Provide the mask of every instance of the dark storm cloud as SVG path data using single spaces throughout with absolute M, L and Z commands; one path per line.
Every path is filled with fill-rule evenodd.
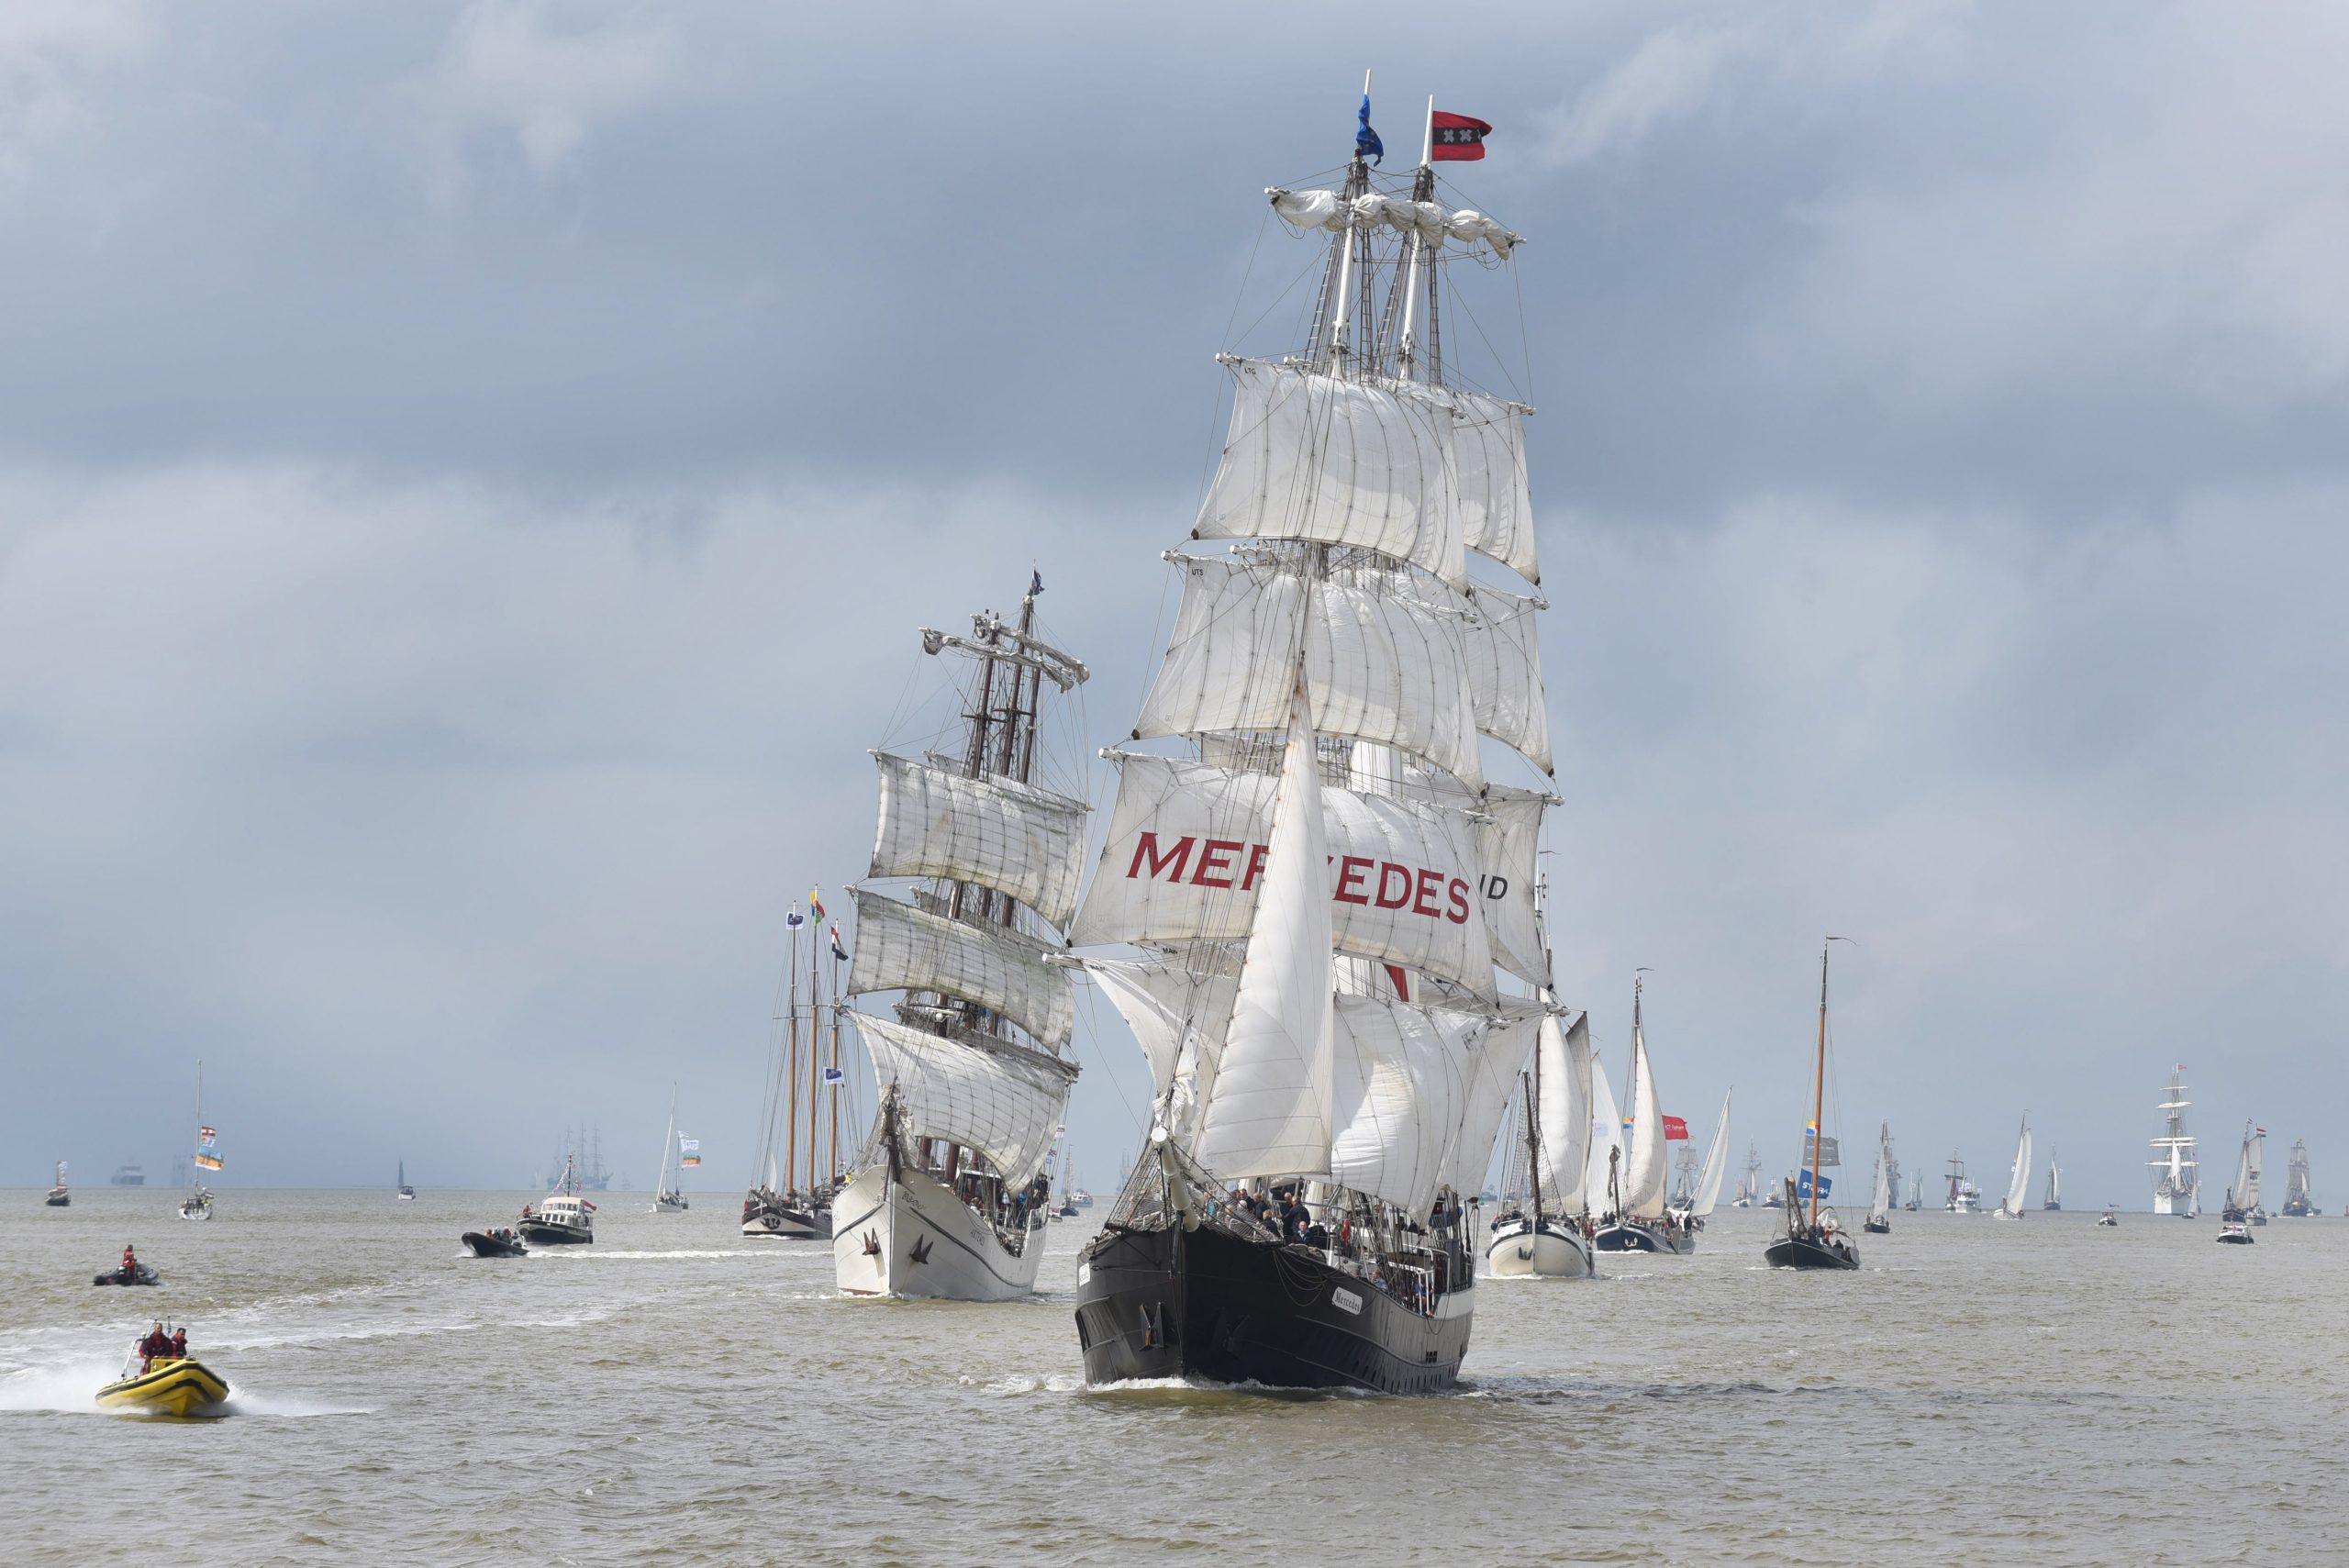
M 1851 929 L 1846 1118 L 1914 1127 L 1911 1168 L 1958 1137 L 1987 1169 L 2025 1102 L 2056 1146 L 2128 1199 L 2160 1069 L 2210 1061 L 2205 1131 L 2288 1095 L 2315 1125 L 2343 1096 L 2291 1070 L 2341 1016 L 2337 580 L 2349 328 L 2339 17 L 2325 8 L 1477 7 L 1429 28 L 1424 8 L 1112 10 L 481 5 L 322 8 L 25 4 L 0 24 L 0 774 L 9 1055 L 30 1062 L 18 1162 L 167 1157 L 187 1057 L 210 1056 L 246 1179 L 356 1180 L 401 1148 L 452 1179 L 516 1180 L 565 1119 L 623 1124 L 674 1073 L 707 1105 L 713 1171 L 738 1173 L 784 902 L 860 872 L 873 791 L 864 759 L 914 673 L 910 628 L 1006 602 L 1039 562 L 1056 632 L 1097 667 L 1069 753 L 1124 732 L 1165 601 L 1153 550 L 1180 539 L 1212 443 L 1213 351 L 1269 309 L 1251 344 L 1276 348 L 1311 249 L 1265 220 L 1261 186 L 1305 181 L 1343 155 L 1363 65 L 1398 164 L 1425 93 L 1495 122 L 1489 161 L 1452 171 L 1459 195 L 1533 237 L 1520 261 L 1561 767 L 1561 966 L 1619 1064 L 1629 967 L 1645 962 L 1665 1094 L 1705 1115 L 1726 1082 L 1775 1164 L 1799 1119 L 1785 1078 L 1818 933 Z M 1130 1148 L 1140 1078 L 1111 1025 L 1072 1118 L 1097 1185 Z M 1454 340 L 1489 376 L 1521 375 L 1517 287 L 1464 269 Z M 553 1062 L 580 1084 L 562 1104 L 523 1103 L 517 1085 Z

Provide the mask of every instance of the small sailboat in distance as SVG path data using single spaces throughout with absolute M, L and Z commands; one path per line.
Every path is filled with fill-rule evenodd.
M 1593 1238 L 1593 1247 L 1601 1251 L 1642 1251 L 1679 1254 L 1693 1251 L 1693 1238 L 1670 1209 L 1667 1197 L 1669 1128 L 1661 1108 L 1642 1022 L 1642 981 L 1636 974 L 1631 1071 L 1627 1084 L 1628 1108 L 1624 1118 L 1623 1155 L 1611 1182 L 1608 1207 Z
M 655 1214 L 687 1210 L 690 1206 L 681 1188 L 681 1169 L 699 1164 L 698 1140 L 679 1137 L 675 1123 L 676 1084 L 673 1082 L 672 1102 L 666 1126 L 652 1209 Z
M 61 1160 L 56 1162 L 53 1186 L 48 1193 L 45 1199 L 46 1207 L 70 1207 L 71 1198 L 65 1179 L 66 1162 Z
M 1890 1230 L 1889 1214 L 1892 1207 L 1891 1177 L 1892 1163 L 1891 1144 L 1887 1123 L 1880 1123 L 1879 1150 L 1875 1169 L 1875 1183 L 1869 1211 L 1864 1222 L 1864 1230 L 1873 1234 L 1888 1234 Z
M 2315 1216 L 2318 1211 L 2310 1199 L 2309 1162 L 2304 1140 L 2296 1140 L 2288 1154 L 2287 1189 L 2280 1211 L 2287 1217 L 2304 1218 Z
M 2009 1184 L 1994 1218 L 2013 1221 L 2023 1218 L 2026 1195 L 2031 1174 L 2032 1135 L 2026 1112 L 2020 1129 L 2018 1145 L 2010 1171 Z
M 193 1159 L 197 1174 L 192 1177 L 191 1192 L 178 1208 L 181 1218 L 208 1220 L 214 1215 L 214 1195 L 203 1183 L 200 1173 L 220 1171 L 226 1163 L 216 1149 L 216 1129 L 204 1123 L 202 1102 L 203 1064 L 200 1059 L 196 1063 L 195 1092 L 196 1148 Z
M 2051 1151 L 2048 1167 L 2046 1195 L 2042 1207 L 2044 1212 L 2059 1212 L 2062 1207 L 2060 1196 L 2060 1171 L 2054 1152 Z
M 2237 1174 L 2227 1193 L 2221 1214 L 2222 1222 L 2258 1225 L 2267 1223 L 2261 1203 L 2265 1130 L 2247 1119 L 2241 1144 Z
M 395 1197 L 399 1201 L 414 1201 L 417 1195 L 414 1188 L 405 1181 L 404 1158 L 398 1162 L 396 1179 Z
M 1765 1247 L 1765 1259 L 1773 1267 L 1857 1270 L 1859 1258 L 1856 1243 L 1841 1229 L 1831 1210 L 1822 1218 L 1821 1202 L 1828 1186 L 1820 1173 L 1827 1140 L 1820 1126 L 1824 1106 L 1824 1069 L 1828 1030 L 1828 946 L 1838 938 L 1828 937 L 1822 946 L 1821 984 L 1814 1072 L 1814 1113 L 1806 1140 L 1807 1162 L 1800 1181 L 1786 1182 L 1786 1232 Z

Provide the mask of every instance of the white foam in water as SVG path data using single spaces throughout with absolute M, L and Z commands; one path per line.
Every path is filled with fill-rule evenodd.
M 122 1364 L 121 1358 L 93 1357 L 45 1366 L 26 1367 L 0 1377 L 0 1411 L 25 1412 L 102 1413 L 95 1401 L 97 1390 L 118 1377 Z

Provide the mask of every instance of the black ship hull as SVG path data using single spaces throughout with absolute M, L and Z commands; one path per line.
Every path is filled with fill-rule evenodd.
M 460 1240 L 478 1257 L 518 1257 L 527 1255 L 528 1249 L 520 1238 L 476 1232 L 464 1232 Z
M 1195 1230 L 1109 1227 L 1081 1254 L 1076 1323 L 1089 1384 L 1175 1378 L 1288 1388 L 1349 1388 L 1395 1394 L 1426 1394 L 1452 1387 L 1468 1344 L 1473 1305 L 1471 1283 L 1437 1296 L 1433 1314 L 1423 1313 L 1369 1281 L 1330 1264 L 1314 1250 L 1244 1236 L 1210 1222 Z
M 1846 1240 L 1815 1240 L 1804 1236 L 1781 1236 L 1765 1249 L 1765 1261 L 1773 1267 L 1800 1269 L 1831 1269 L 1855 1270 L 1860 1266 L 1856 1248 Z
M 1613 1252 L 1642 1251 L 1684 1256 L 1696 1251 L 1693 1232 L 1683 1232 L 1667 1226 L 1652 1226 L 1629 1222 L 1619 1222 L 1599 1227 L 1591 1238 L 1595 1251 Z
M 1865 1232 L 1871 1234 L 1889 1234 L 1891 1228 L 1888 1221 L 1871 1218 L 1865 1221 L 1863 1228 Z
M 564 1226 L 551 1225 L 534 1220 L 526 1219 L 518 1222 L 518 1229 L 521 1237 L 527 1241 L 549 1245 L 575 1244 L 593 1244 L 592 1231 L 585 1231 Z

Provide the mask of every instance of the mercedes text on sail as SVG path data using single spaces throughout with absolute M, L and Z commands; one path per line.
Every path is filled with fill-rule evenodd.
M 1229 438 L 1192 537 L 1234 542 L 1226 552 L 1172 555 L 1184 597 L 1132 738 L 1179 743 L 1179 755 L 1120 751 L 1118 801 L 1074 940 L 1141 948 L 1142 958 L 1085 961 L 1149 1055 L 1155 1086 L 1146 1149 L 1100 1233 L 1080 1254 L 1076 1328 L 1091 1383 L 1167 1376 L 1417 1393 L 1451 1384 L 1468 1344 L 1476 1265 L 1463 1201 L 1480 1192 L 1511 1096 L 1551 1004 L 1533 892 L 1536 846 L 1549 792 L 1487 778 L 1482 738 L 1496 740 L 1495 765 L 1545 783 L 1551 763 L 1534 619 L 1541 609 L 1519 403 L 1471 389 L 1442 346 L 1444 274 L 1504 264 L 1519 238 L 1488 217 L 1437 200 L 1433 108 L 1419 169 L 1405 183 L 1373 175 L 1367 130 L 1341 190 L 1270 190 L 1275 214 L 1326 253 L 1305 343 L 1281 360 L 1223 357 L 1235 384 Z
M 1064 794 L 1038 786 L 1040 717 L 1047 701 L 1063 698 L 1087 677 L 1084 664 L 1044 640 L 1036 621 L 1041 574 L 1033 573 L 1016 623 L 978 614 L 968 638 L 924 628 L 924 651 L 963 662 L 964 678 L 952 749 L 909 758 L 879 751 L 880 814 L 868 879 L 902 884 L 905 898 L 871 885 L 855 886 L 856 926 L 847 988 L 852 995 L 898 994 L 890 1017 L 856 1009 L 841 1015 L 864 1041 L 879 1097 L 875 1122 L 847 1183 L 831 1200 L 831 1233 L 838 1288 L 852 1295 L 1001 1301 L 1031 1292 L 1047 1235 L 1050 1185 L 1044 1175 L 1077 1070 L 1068 1052 L 1074 1015 L 1072 967 L 1061 959 L 1082 875 L 1087 814 L 1079 777 Z

